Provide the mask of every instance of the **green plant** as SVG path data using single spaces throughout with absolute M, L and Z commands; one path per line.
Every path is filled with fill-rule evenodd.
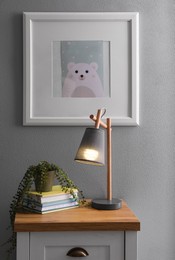
M 73 196 L 76 200 L 79 200 L 79 203 L 85 204 L 85 200 L 83 194 L 83 193 L 73 182 L 68 176 L 60 167 L 55 164 L 51 164 L 46 161 L 40 161 L 36 166 L 34 165 L 30 166 L 27 170 L 19 185 L 15 195 L 14 195 L 11 203 L 9 212 L 10 214 L 10 226 L 12 233 L 11 237 L 2 245 L 9 244 L 10 244 L 10 247 L 7 252 L 8 252 L 8 256 L 11 254 L 16 247 L 16 234 L 14 231 L 14 225 L 15 217 L 16 213 L 20 211 L 22 207 L 23 198 L 26 192 L 30 190 L 38 177 L 39 175 L 41 183 L 41 184 L 47 181 L 47 172 L 50 171 L 55 171 L 55 177 L 58 182 L 61 186 L 63 191 L 65 192 L 69 191 Z M 77 189 L 79 193 L 79 197 L 75 197 L 74 189 Z

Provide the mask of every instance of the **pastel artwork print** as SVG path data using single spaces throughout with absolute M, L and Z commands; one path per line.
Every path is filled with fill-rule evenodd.
M 53 87 L 52 89 L 53 97 L 58 98 L 101 98 L 110 96 L 110 81 L 109 79 L 110 45 L 109 41 L 53 41 L 52 46 L 52 59 L 53 63 L 52 68 L 52 81 Z

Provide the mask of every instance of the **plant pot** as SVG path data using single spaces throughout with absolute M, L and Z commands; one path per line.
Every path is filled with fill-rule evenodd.
M 52 190 L 52 188 L 55 176 L 55 171 L 50 171 L 46 173 L 45 172 L 44 179 L 42 179 L 40 175 L 37 176 L 35 180 L 35 188 L 37 192 L 47 192 Z

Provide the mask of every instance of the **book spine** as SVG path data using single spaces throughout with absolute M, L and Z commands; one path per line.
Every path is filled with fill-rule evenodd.
M 52 201 L 42 203 L 29 198 L 24 198 L 23 200 L 23 204 L 31 206 L 32 205 L 43 207 L 49 206 L 68 203 L 74 202 L 77 200 L 72 198 L 62 200 Z
M 60 195 L 60 194 L 53 196 L 44 197 L 38 196 L 34 194 L 25 194 L 27 195 L 23 198 L 27 199 L 31 199 L 40 203 L 50 202 L 62 200 L 67 199 L 73 199 L 73 197 L 69 192 L 68 194 L 64 194 Z M 75 194 L 75 197 L 79 196 L 77 195 L 79 194 Z
M 40 211 L 26 207 L 23 208 L 28 211 L 33 213 L 44 214 L 55 212 L 60 211 L 71 209 L 79 207 L 79 205 L 75 205 L 75 206 L 66 207 L 58 209 L 51 210 L 41 211 Z
M 76 201 L 73 202 L 60 204 L 57 205 L 47 206 L 42 207 L 44 206 L 39 206 L 32 204 L 28 204 L 27 202 L 27 204 L 24 202 L 23 206 L 29 208 L 39 211 L 43 212 L 41 211 L 53 210 L 67 207 L 76 206 L 78 205 L 78 202 Z

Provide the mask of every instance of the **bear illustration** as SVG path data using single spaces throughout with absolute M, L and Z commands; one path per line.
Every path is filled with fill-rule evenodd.
M 62 95 L 64 97 L 103 97 L 104 95 L 103 87 L 100 79 L 97 72 L 98 67 L 97 63 L 94 62 L 89 64 L 85 63 L 74 63 L 70 62 L 72 63 L 68 63 L 67 67 L 68 71 L 67 75 L 64 81 Z

